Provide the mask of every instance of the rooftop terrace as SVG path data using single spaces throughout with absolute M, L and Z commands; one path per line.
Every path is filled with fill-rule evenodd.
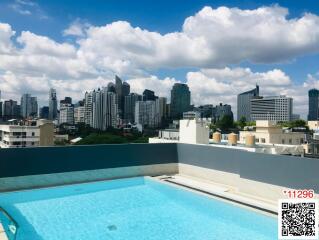
M 239 149 L 213 147 L 209 145 L 171 143 L 167 144 L 136 144 L 104 145 L 61 147 L 49 147 L 17 149 L 0 149 L 0 192 L 7 192 L 25 189 L 30 189 L 61 185 L 140 176 L 151 176 L 160 181 L 192 189 L 199 192 L 230 201 L 242 204 L 276 214 L 276 208 L 277 200 L 286 197 L 282 194 L 284 189 L 313 189 L 318 195 L 319 191 L 319 177 L 318 173 L 319 165 L 319 160 L 315 159 L 278 155 L 274 155 L 244 151 Z

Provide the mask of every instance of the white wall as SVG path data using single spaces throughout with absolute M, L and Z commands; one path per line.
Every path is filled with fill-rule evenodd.
M 180 120 L 180 141 L 181 143 L 202 144 L 209 144 L 209 129 L 205 122 L 202 122 L 198 120 L 194 119 L 195 120 Z

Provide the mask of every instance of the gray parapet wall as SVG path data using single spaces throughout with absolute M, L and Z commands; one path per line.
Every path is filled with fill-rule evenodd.
M 253 194 L 258 196 L 276 198 L 281 197 L 282 190 L 287 188 L 298 189 L 312 189 L 319 194 L 319 160 L 315 159 L 278 155 L 273 155 L 249 152 L 241 150 L 226 148 L 219 148 L 207 145 L 165 143 L 161 144 L 130 144 L 98 145 L 59 147 L 50 147 L 7 149 L 0 149 L 0 191 L 4 191 L 61 184 L 137 176 L 181 173 L 232 186 L 244 193 Z

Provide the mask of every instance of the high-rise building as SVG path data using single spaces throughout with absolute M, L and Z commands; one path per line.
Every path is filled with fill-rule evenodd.
M 72 98 L 68 97 L 64 97 L 66 98 L 60 101 L 60 109 L 59 120 L 59 124 L 74 124 L 74 107 L 72 103 Z
M 175 83 L 171 91 L 171 99 L 170 110 L 171 118 L 174 119 L 181 119 L 183 116 L 183 112 L 186 112 L 190 110 L 191 106 L 190 104 L 191 100 L 191 94 L 190 92 L 187 84 L 177 83 Z
M 156 97 L 154 91 L 147 89 L 146 88 L 143 92 L 142 100 L 145 101 L 156 101 L 154 100 L 158 97 Z
M 130 92 L 130 85 L 126 82 L 123 83 L 121 79 L 117 76 L 115 76 L 115 90 L 117 97 L 118 113 L 120 118 L 123 119 L 124 117 L 124 106 L 125 96 L 127 96 Z M 110 86 L 110 90 L 112 90 L 112 86 Z M 108 86 L 108 90 L 109 92 L 109 88 Z
M 136 124 L 149 128 L 155 128 L 159 126 L 159 106 L 158 101 L 138 101 L 136 102 L 135 111 L 135 118 Z
M 135 105 L 137 101 L 141 101 L 142 100 L 142 96 L 138 94 L 134 93 L 130 93 L 129 95 L 125 96 L 124 101 L 124 117 L 125 123 L 135 123 Z
M 237 96 L 237 118 L 238 120 L 243 117 L 247 118 L 246 119 L 246 121 L 251 121 L 251 102 L 250 100 L 255 98 L 257 97 L 258 99 L 259 95 L 259 87 L 260 86 L 256 85 L 256 88 L 252 89 L 253 90 L 247 91 L 242 93 Z
M 293 117 L 293 99 L 285 96 L 268 96 L 270 97 L 265 97 L 253 98 L 249 101 L 251 101 L 251 121 L 262 120 L 286 121 L 291 121 Z
M 38 115 L 38 106 L 37 97 L 31 97 L 31 111 L 30 116 L 37 117 Z
M 92 98 L 92 127 L 98 129 L 102 130 L 106 130 L 107 128 L 112 127 L 117 128 L 118 107 L 116 102 L 117 98 L 116 94 L 112 92 L 108 92 L 106 88 L 101 89 L 103 90 L 99 89 L 93 93 Z
M 55 120 L 57 117 L 57 99 L 56 90 L 52 88 L 51 88 L 49 92 L 49 119 L 51 120 Z
M 37 98 L 35 97 L 33 97 L 29 94 L 23 94 L 21 98 L 21 107 L 20 112 L 21 110 L 21 116 L 24 118 L 32 117 L 36 117 L 37 115 L 38 109 Z
M 167 109 L 167 98 L 163 97 L 159 97 L 158 100 L 159 108 L 159 112 L 160 124 L 165 124 L 165 120 L 168 118 Z
M 48 106 L 44 106 L 40 108 L 39 114 L 41 119 L 48 119 L 49 117 L 49 108 Z
M 84 121 L 86 125 L 93 126 L 93 98 L 95 94 L 95 91 L 91 91 L 93 92 L 87 92 L 85 93 L 84 106 Z
M 107 91 L 110 92 L 116 93 L 116 88 L 114 83 L 113 82 L 109 82 L 111 83 L 108 83 L 107 87 Z
M 17 101 L 11 100 L 5 100 L 3 106 L 3 119 L 7 120 L 15 118 L 19 118 L 20 116 L 20 107 L 17 107 L 20 105 L 17 105 Z
M 308 91 L 308 100 L 309 98 L 308 107 L 308 121 L 310 121 L 319 120 L 319 90 L 315 89 L 312 89 Z

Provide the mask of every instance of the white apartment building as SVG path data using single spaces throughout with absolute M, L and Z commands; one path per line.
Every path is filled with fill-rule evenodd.
M 61 104 L 60 108 L 59 123 L 59 124 L 63 124 L 65 123 L 70 124 L 74 124 L 74 106 L 72 104 L 66 103 L 65 104 Z
M 254 98 L 250 99 L 251 105 L 251 113 L 250 117 L 252 121 L 260 120 L 281 121 L 291 121 L 293 118 L 293 99 L 285 96 L 272 96 L 268 97 L 264 97 Z
M 53 146 L 53 136 L 54 128 L 53 123 L 47 120 L 41 120 L 24 123 L 19 123 L 15 120 L 10 120 L 8 124 L 4 124 L 0 125 L 0 148 L 13 148 L 26 147 L 49 146 Z M 27 125 L 21 125 L 25 123 Z
M 83 106 L 77 106 L 79 107 L 75 107 L 74 110 L 74 120 L 75 124 L 84 123 L 85 121 L 85 107 Z
M 257 144 L 276 144 L 295 145 L 299 145 L 303 143 L 304 141 L 305 134 L 301 132 L 293 132 L 285 130 L 282 129 L 282 127 L 277 125 L 275 121 L 265 121 L 257 120 L 256 123 L 256 127 L 254 131 L 250 131 L 246 130 L 244 131 L 240 131 L 239 135 L 240 142 L 245 143 L 246 137 L 250 135 L 254 135 L 255 136 L 255 140 Z

